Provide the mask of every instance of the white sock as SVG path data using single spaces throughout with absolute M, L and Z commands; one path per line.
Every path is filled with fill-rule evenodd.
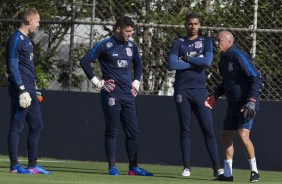
M 256 158 L 255 157 L 251 159 L 248 159 L 250 166 L 251 171 L 253 171 L 257 173 L 258 173 L 257 165 L 256 162 Z
M 232 166 L 233 160 L 224 160 L 224 176 L 227 177 L 231 177 L 232 175 Z

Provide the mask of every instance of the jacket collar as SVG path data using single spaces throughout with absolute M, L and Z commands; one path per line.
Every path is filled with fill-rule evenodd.
M 238 49 L 238 47 L 234 44 L 226 50 L 222 55 L 223 56 L 225 56 L 230 55 L 228 54 Z

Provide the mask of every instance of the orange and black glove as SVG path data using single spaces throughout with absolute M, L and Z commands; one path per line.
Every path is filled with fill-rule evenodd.
M 42 92 L 37 91 L 36 94 L 39 102 L 42 102 L 43 101 L 43 97 L 41 93 Z

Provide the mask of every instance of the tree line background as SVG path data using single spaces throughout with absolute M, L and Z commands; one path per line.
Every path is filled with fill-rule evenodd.
M 36 35 L 31 35 L 34 46 L 34 53 L 36 62 L 37 84 L 41 89 L 76 91 L 96 91 L 87 79 L 79 65 L 79 61 L 87 51 L 99 41 L 112 35 L 112 26 L 117 18 L 122 15 L 129 15 L 136 23 L 133 38 L 139 47 L 139 51 L 143 61 L 143 73 L 141 94 L 158 95 L 173 95 L 172 87 L 174 72 L 167 69 L 168 54 L 171 42 L 180 36 L 185 36 L 184 19 L 186 14 L 192 12 L 199 14 L 202 19 L 202 35 L 214 38 L 217 33 L 222 30 L 230 30 L 234 34 L 237 45 L 253 57 L 255 63 L 262 75 L 263 81 L 263 87 L 261 93 L 261 100 L 282 100 L 282 84 L 281 80 L 282 74 L 282 4 L 281 0 L 175 0 L 87 0 L 43 0 L 39 1 L 1 0 L 0 5 L 0 87 L 7 87 L 7 77 L 5 55 L 6 41 L 9 35 L 18 28 L 20 12 L 27 7 L 34 7 L 39 11 L 41 16 L 40 30 Z M 210 93 L 220 80 L 217 66 L 220 56 L 215 52 L 213 65 L 207 71 L 208 77 L 207 83 Z M 99 77 L 100 71 L 97 62 L 92 65 L 95 72 Z

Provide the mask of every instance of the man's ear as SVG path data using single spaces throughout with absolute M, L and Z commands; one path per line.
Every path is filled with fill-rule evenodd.
M 117 32 L 121 32 L 121 27 L 117 27 L 115 31 Z
M 31 20 L 25 19 L 23 21 L 24 25 L 30 25 L 31 22 L 29 21 Z

